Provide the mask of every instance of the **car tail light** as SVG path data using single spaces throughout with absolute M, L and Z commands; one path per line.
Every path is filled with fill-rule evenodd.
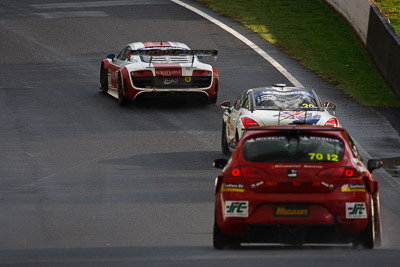
M 149 70 L 143 70 L 141 71 L 132 71 L 131 74 L 133 76 L 153 76 L 153 73 Z
M 242 125 L 243 123 L 244 128 L 247 128 L 245 129 L 252 127 L 259 126 L 259 124 L 257 122 L 250 118 L 246 117 L 241 117 Z
M 324 126 L 327 126 L 338 127 L 338 122 L 336 118 L 334 117 L 333 117 L 327 121 Z
M 233 177 L 250 178 L 257 178 L 266 177 L 266 172 L 258 168 L 250 167 L 235 167 L 231 169 L 230 173 Z
M 262 177 L 266 177 L 266 173 L 262 170 L 257 168 L 251 167 L 243 167 L 241 168 L 243 176 L 244 177 L 257 177 L 255 178 Z
M 201 70 L 194 70 L 193 72 L 193 76 L 211 76 L 211 71 Z
M 318 173 L 318 177 L 321 178 L 346 178 L 359 177 L 360 175 L 357 171 L 351 168 L 338 167 L 336 168 L 331 168 L 324 170 Z

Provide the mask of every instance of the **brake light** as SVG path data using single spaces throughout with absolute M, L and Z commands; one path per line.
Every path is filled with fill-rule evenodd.
M 344 168 L 345 167 L 340 167 L 336 168 L 330 168 L 322 171 L 318 173 L 318 177 L 321 178 L 341 178 L 343 176 Z
M 236 168 L 235 168 L 233 170 L 232 168 L 231 174 L 235 177 L 241 176 L 239 175 L 241 174 L 240 169 Z
M 318 177 L 321 178 L 347 178 L 358 177 L 360 174 L 355 170 L 351 168 L 337 167 L 339 168 L 332 168 L 324 170 L 318 173 Z
M 194 70 L 193 72 L 193 76 L 211 76 L 211 71 L 201 70 Z
M 133 76 L 153 76 L 153 73 L 151 71 L 147 70 L 144 70 L 140 71 L 132 71 L 131 74 Z
M 234 167 L 230 172 L 231 175 L 235 177 L 250 178 L 257 178 L 266 177 L 266 172 L 258 168 L 250 167 Z
M 327 121 L 324 126 L 327 126 L 338 127 L 338 122 L 336 118 L 334 117 L 333 117 Z
M 255 178 L 262 177 L 266 177 L 266 173 L 262 170 L 257 168 L 251 167 L 243 167 L 241 168 L 243 176 L 244 177 L 257 177 Z
M 241 120 L 244 127 L 244 128 L 248 129 L 247 128 L 259 126 L 259 124 L 257 122 L 250 118 L 246 117 L 241 117 Z

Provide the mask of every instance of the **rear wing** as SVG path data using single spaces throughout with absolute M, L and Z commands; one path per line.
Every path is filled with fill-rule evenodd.
M 183 55 L 200 56 L 212 56 L 217 57 L 218 55 L 218 50 L 192 50 L 172 49 L 145 49 L 141 50 L 131 50 L 131 55 L 137 55 L 144 56 L 142 55 L 151 56 L 179 56 Z

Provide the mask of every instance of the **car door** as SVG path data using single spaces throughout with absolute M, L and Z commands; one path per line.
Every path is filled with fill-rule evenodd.
M 130 53 L 130 46 L 126 46 L 117 56 L 111 63 L 110 65 L 109 76 L 109 86 L 112 88 L 116 89 L 118 85 L 118 74 L 119 70 L 129 63 L 128 58 L 128 57 Z
M 234 139 L 237 128 L 238 122 L 243 111 L 240 109 L 242 109 L 247 95 L 247 91 L 244 91 L 238 98 L 235 102 L 234 106 L 233 106 L 229 115 L 228 130 L 228 136 L 229 140 Z

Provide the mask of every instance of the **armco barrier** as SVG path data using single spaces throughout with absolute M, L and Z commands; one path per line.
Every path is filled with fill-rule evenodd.
M 367 41 L 366 43 L 367 49 L 377 66 L 396 93 L 400 98 L 400 38 L 385 16 L 383 16 L 377 5 L 371 5 L 368 27 Z

